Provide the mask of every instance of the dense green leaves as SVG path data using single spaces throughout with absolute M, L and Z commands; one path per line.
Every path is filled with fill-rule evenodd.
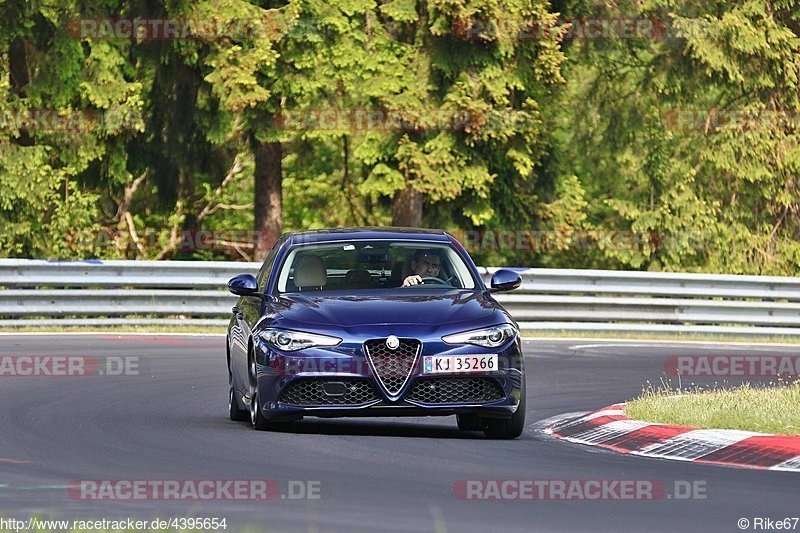
M 417 203 L 424 224 L 472 234 L 469 244 L 478 262 L 515 265 L 794 274 L 800 261 L 800 148 L 800 7 L 788 0 L 654 0 L 618 4 L 596 1 L 308 0 L 254 3 L 243 0 L 203 0 L 199 2 L 16 2 L 0 5 L 0 255 L 33 257 L 250 258 L 253 252 L 253 182 L 259 145 L 280 142 L 282 147 L 284 230 L 337 225 L 391 224 L 399 201 Z M 84 17 L 239 22 L 218 33 L 187 39 L 132 39 L 75 35 L 75 22 Z M 615 32 L 584 39 L 586 24 L 603 20 L 651 24 L 658 30 L 632 38 Z M 199 250 L 184 238 L 199 231 L 217 232 L 218 238 Z M 48 111 L 76 127 L 39 120 Z M 535 232 L 534 245 L 518 236 Z M 507 247 L 500 235 L 514 235 Z

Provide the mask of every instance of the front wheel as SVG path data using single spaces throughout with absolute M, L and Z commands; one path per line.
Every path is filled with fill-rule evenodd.
M 260 401 L 257 390 L 251 397 L 250 402 L 250 418 L 252 427 L 256 430 L 264 431 L 269 429 L 269 424 L 267 420 L 263 415 L 260 405 Z
M 258 384 L 256 370 L 256 365 L 254 357 L 252 353 L 250 357 L 248 377 L 249 376 L 250 407 L 249 411 L 251 424 L 254 429 L 262 431 L 267 430 L 269 427 L 267 419 L 264 416 L 260 406 L 260 400 L 258 390 Z
M 228 358 L 229 393 L 229 418 L 233 421 L 244 421 L 249 420 L 249 412 L 240 408 L 236 396 L 236 391 L 234 383 L 233 375 L 230 364 L 230 355 Z
M 524 430 L 525 422 L 525 392 L 523 387 L 520 402 L 515 413 L 508 419 L 487 419 L 484 433 L 486 437 L 494 439 L 514 439 L 520 436 Z
M 240 408 L 236 399 L 235 395 L 236 393 L 234 388 L 231 384 L 229 391 L 229 416 L 232 421 L 242 421 L 249 420 L 249 414 L 247 411 Z

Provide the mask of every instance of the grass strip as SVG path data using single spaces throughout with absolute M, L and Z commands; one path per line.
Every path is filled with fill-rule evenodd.
M 650 422 L 671 424 L 708 429 L 731 429 L 785 435 L 800 436 L 800 381 L 788 382 L 780 381 L 758 386 L 747 384 L 732 388 L 722 388 L 715 385 L 709 389 L 694 387 L 690 389 L 677 389 L 663 382 L 659 388 L 649 387 L 637 398 L 628 403 L 625 412 L 629 418 Z

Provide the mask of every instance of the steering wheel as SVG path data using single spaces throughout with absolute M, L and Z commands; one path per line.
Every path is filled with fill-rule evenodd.
M 422 283 L 425 284 L 435 284 L 448 285 L 448 282 L 437 277 L 429 276 L 427 277 L 422 277 Z

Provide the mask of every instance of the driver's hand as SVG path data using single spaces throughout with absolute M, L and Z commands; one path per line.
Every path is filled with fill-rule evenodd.
M 404 279 L 402 286 L 405 287 L 412 286 L 420 284 L 422 284 L 422 277 L 418 275 L 411 275 Z

